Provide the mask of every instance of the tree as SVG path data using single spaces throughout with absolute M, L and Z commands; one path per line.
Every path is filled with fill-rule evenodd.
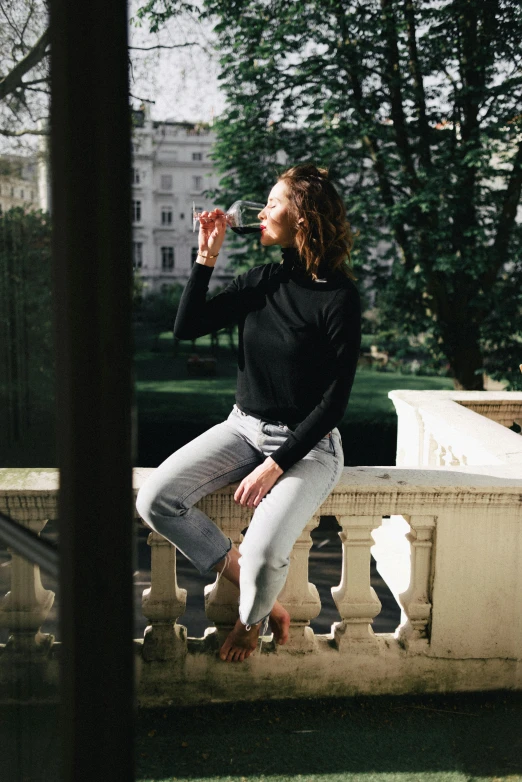
M 34 136 L 48 136 L 50 61 L 50 36 L 47 0 L 1 0 L 0 5 L 0 136 L 11 141 L 9 146 L 34 151 Z M 132 94 L 133 85 L 144 81 L 145 76 L 150 81 L 152 68 L 158 64 L 156 60 L 150 61 L 160 50 L 198 47 L 202 51 L 206 50 L 203 38 L 192 34 L 198 25 L 193 25 L 187 30 L 176 30 L 164 40 L 159 35 L 159 27 L 151 30 L 153 40 L 145 45 L 129 45 L 129 57 L 131 90 L 130 97 L 140 101 L 144 99 Z M 170 18 L 197 12 L 197 7 L 182 0 L 164 0 Z M 141 19 L 147 12 L 147 4 L 132 18 L 131 39 L 141 25 Z M 158 19 L 162 21 L 162 13 L 158 10 Z
M 522 232 L 516 218 L 522 187 L 521 41 L 522 33 L 522 5 L 516 0 L 314 0 L 300 4 L 271 0 L 206 0 L 206 14 L 216 19 L 223 84 L 229 107 L 219 121 L 215 160 L 222 173 L 220 198 L 224 204 L 238 197 L 264 198 L 285 155 L 290 163 L 309 160 L 329 166 L 344 195 L 352 222 L 361 232 L 354 258 L 361 273 L 369 276 L 383 317 L 409 334 L 428 332 L 431 354 L 448 360 L 457 388 L 482 389 L 484 368 L 491 375 L 520 384 L 517 368 L 522 352 Z
M 46 3 L 41 0 L 7 0 L 0 3 L 0 136 L 22 142 L 24 138 L 46 134 L 45 124 L 48 114 L 49 88 L 49 61 L 50 41 Z
M 2 459 L 9 453 L 11 462 L 15 453 L 17 462 L 34 465 L 35 453 L 41 454 L 47 465 L 54 456 L 54 373 L 51 295 L 51 231 L 48 216 L 40 212 L 25 214 L 21 208 L 10 210 L 0 217 L 0 430 L 2 434 L 1 449 Z
M 134 299 L 134 315 L 135 321 L 141 324 L 152 333 L 154 347 L 158 349 L 160 333 L 172 330 L 174 322 L 183 290 L 183 286 L 179 283 L 175 283 L 157 292 L 150 292 L 143 296 L 143 289 L 139 292 L 135 292 Z

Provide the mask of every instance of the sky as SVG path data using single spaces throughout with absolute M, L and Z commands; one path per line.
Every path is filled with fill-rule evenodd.
M 223 95 L 220 91 L 218 78 L 219 66 L 217 55 L 213 52 L 214 35 L 210 24 L 189 16 L 169 21 L 159 34 L 150 34 L 145 23 L 140 29 L 135 22 L 135 14 L 141 3 L 134 0 L 130 4 L 130 19 L 129 34 L 131 46 L 139 47 L 183 45 L 194 40 L 198 45 L 189 47 L 143 51 L 132 50 L 133 67 L 130 76 L 130 92 L 133 97 L 133 103 L 136 108 L 143 97 L 154 102 L 151 106 L 152 119 L 195 122 L 200 121 L 209 122 L 223 111 L 225 103 Z

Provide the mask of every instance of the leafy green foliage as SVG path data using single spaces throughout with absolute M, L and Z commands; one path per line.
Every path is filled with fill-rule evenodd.
M 20 208 L 13 208 L 0 217 L 0 429 L 2 433 L 2 459 L 8 454 L 34 451 L 33 442 L 45 436 L 53 438 L 54 406 L 54 366 L 51 267 L 51 229 L 48 215 L 41 212 L 26 213 Z M 51 453 L 54 446 L 37 443 L 41 453 Z
M 149 328 L 152 333 L 156 335 L 168 330 L 172 331 L 173 326 L 183 289 L 182 284 L 176 283 L 167 287 L 160 291 L 144 294 L 143 288 L 137 291 L 135 286 L 134 305 L 134 320 Z
M 346 201 L 351 223 L 361 232 L 353 256 L 359 277 L 375 291 L 383 325 L 401 329 L 406 335 L 427 331 L 433 358 L 449 360 L 457 387 L 481 388 L 484 366 L 490 374 L 519 383 L 518 365 L 521 361 L 522 269 L 521 238 L 516 216 L 522 188 L 522 158 L 521 71 L 522 7 L 517 0 L 426 0 L 311 0 L 300 4 L 271 0 L 205 0 L 205 15 L 215 20 L 228 109 L 219 120 L 215 162 L 223 176 L 216 197 L 223 206 L 240 197 L 263 200 L 284 165 L 307 161 L 328 166 Z M 267 255 L 253 244 L 239 258 L 241 263 L 259 263 Z
M 144 20 L 147 21 L 151 33 L 157 33 L 168 20 L 184 13 L 193 13 L 198 11 L 197 7 L 191 3 L 183 2 L 183 0 L 149 0 L 145 4 L 139 8 L 135 16 L 132 20 L 136 26 L 141 27 Z

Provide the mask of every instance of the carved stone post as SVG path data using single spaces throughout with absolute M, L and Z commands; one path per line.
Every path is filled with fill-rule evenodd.
M 177 623 L 177 618 L 185 612 L 187 591 L 178 587 L 176 575 L 176 548 L 158 533 L 152 531 L 148 537 L 148 543 L 151 547 L 151 586 L 142 592 L 142 611 L 150 622 L 144 632 L 143 657 L 146 661 L 159 660 L 167 660 L 179 657 L 186 653 L 186 628 Z
M 378 646 L 371 624 L 381 609 L 381 604 L 374 590 L 370 585 L 370 549 L 374 542 L 370 532 L 381 524 L 381 516 L 341 516 L 338 520 L 343 530 L 339 534 L 343 547 L 342 572 L 340 585 L 331 590 L 335 602 L 341 616 L 342 621 L 333 625 L 334 638 L 340 651 L 351 651 L 378 652 Z
M 23 652 L 46 651 L 53 645 L 54 635 L 41 633 L 40 628 L 47 617 L 54 601 L 55 593 L 44 588 L 41 581 L 40 568 L 8 548 L 12 558 L 11 569 L 11 588 L 0 603 L 0 626 L 8 627 L 10 632 L 6 650 L 14 652 Z M 24 520 L 23 525 L 40 534 L 48 520 Z
M 408 620 L 399 628 L 398 636 L 402 644 L 408 648 L 415 646 L 426 646 L 429 642 L 429 629 L 431 617 L 431 584 L 433 533 L 436 525 L 436 516 L 420 516 L 415 515 L 406 517 L 412 531 L 405 535 L 411 546 L 411 572 L 409 588 L 398 597 Z
M 289 634 L 288 648 L 305 650 L 313 647 L 315 640 L 314 632 L 309 626 L 311 620 L 317 617 L 321 609 L 321 603 L 317 587 L 308 581 L 309 552 L 312 545 L 311 531 L 318 526 L 321 516 L 313 516 L 297 540 L 290 555 L 290 565 L 287 579 L 278 599 L 290 614 L 291 620 Z
M 213 633 L 217 638 L 217 645 L 220 647 L 234 626 L 239 616 L 239 589 L 219 573 L 215 582 L 206 586 L 204 590 L 205 596 L 205 612 L 208 619 L 216 625 L 216 632 L 211 628 L 207 629 L 206 634 Z M 214 519 L 216 524 L 232 541 L 233 545 L 237 548 L 242 540 L 241 528 L 245 525 L 238 517 L 222 516 Z M 233 512 L 231 506 L 229 511 Z

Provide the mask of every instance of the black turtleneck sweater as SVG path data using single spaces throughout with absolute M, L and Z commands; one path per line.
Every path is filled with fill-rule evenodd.
M 234 323 L 239 325 L 238 369 L 236 403 L 246 413 L 267 421 L 282 422 L 292 428 L 286 441 L 271 457 L 285 471 L 306 455 L 343 417 L 353 383 L 360 347 L 360 302 L 356 285 L 341 272 L 330 274 L 319 268 L 319 280 L 313 280 L 304 271 L 295 248 L 284 248 L 282 262 L 259 265 L 240 275 L 220 293 L 207 300 L 208 283 L 214 268 L 195 262 L 181 299 L 174 327 L 174 335 L 181 339 L 193 339 Z

